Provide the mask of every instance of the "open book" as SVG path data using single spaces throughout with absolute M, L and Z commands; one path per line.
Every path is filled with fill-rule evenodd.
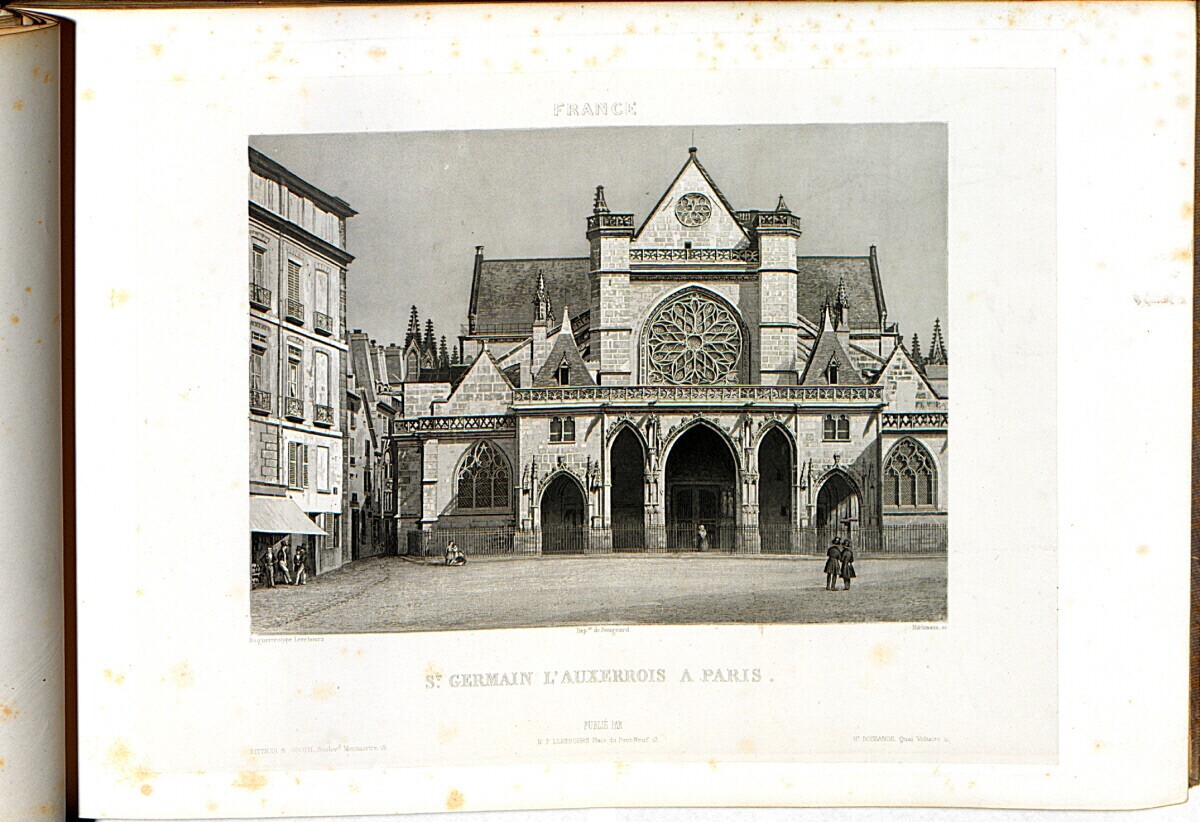
M 1185 803 L 1189 781 L 1189 399 L 1196 30 L 1192 4 L 552 5 L 115 8 L 45 2 L 1 19 L 4 265 L 8 541 L 0 587 L 0 817 L 174 818 L 333 815 L 613 806 L 883 806 L 1124 809 Z

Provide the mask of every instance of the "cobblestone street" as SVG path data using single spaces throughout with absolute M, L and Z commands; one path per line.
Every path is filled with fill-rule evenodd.
M 824 590 L 823 557 L 748 557 L 680 555 L 477 559 L 458 569 L 392 557 L 366 559 L 312 580 L 305 586 L 251 591 L 252 628 L 255 633 L 346 633 L 477 629 L 605 624 L 813 623 L 900 621 L 912 623 L 946 619 L 946 558 L 867 558 L 856 561 L 858 576 L 849 592 Z

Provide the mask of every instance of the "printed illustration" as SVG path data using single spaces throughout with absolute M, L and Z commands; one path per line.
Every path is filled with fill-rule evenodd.
M 421 631 L 610 624 L 686 624 L 938 621 L 946 619 L 949 471 L 945 127 L 939 124 L 588 129 L 254 137 L 249 151 L 250 547 L 252 629 L 257 633 Z

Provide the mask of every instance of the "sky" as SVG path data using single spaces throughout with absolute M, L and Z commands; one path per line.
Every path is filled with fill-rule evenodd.
M 941 123 L 623 127 L 253 136 L 249 144 L 321 189 L 348 202 L 359 214 L 347 221 L 347 246 L 355 257 L 348 274 L 348 324 L 382 343 L 402 343 L 413 303 L 453 343 L 467 313 L 475 245 L 484 245 L 486 258 L 587 257 L 585 222 L 591 211 L 595 187 L 602 183 L 612 212 L 632 212 L 639 226 L 687 160 L 689 145 L 734 209 L 773 209 L 780 194 L 802 221 L 801 255 L 865 256 L 875 244 L 891 322 L 898 322 L 907 344 L 915 330 L 927 351 L 935 318 L 940 318 L 948 349 L 951 345 L 947 312 L 947 128 Z

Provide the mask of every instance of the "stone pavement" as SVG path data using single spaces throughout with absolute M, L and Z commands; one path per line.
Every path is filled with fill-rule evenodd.
M 864 558 L 856 561 L 857 576 L 850 591 L 824 591 L 823 557 L 688 555 L 623 555 L 596 557 L 476 558 L 458 569 L 395 557 L 368 558 L 309 581 L 306 586 L 251 591 L 252 630 L 256 633 L 347 633 L 448 630 L 607 624 L 831 623 L 889 621 L 922 622 L 946 620 L 946 558 Z

